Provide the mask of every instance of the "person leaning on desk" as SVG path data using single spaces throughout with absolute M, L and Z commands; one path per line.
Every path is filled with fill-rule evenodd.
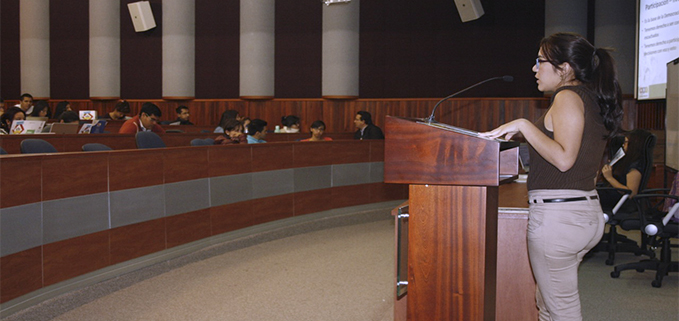
M 135 116 L 124 123 L 119 130 L 119 133 L 136 133 L 140 131 L 152 131 L 156 133 L 164 133 L 165 131 L 158 123 L 162 114 L 158 106 L 149 102 L 143 104 L 139 115 Z

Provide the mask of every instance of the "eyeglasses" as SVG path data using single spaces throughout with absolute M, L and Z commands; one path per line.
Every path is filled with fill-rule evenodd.
M 541 59 L 539 56 L 537 59 L 536 57 L 536 61 L 535 66 L 536 64 L 536 69 L 539 69 L 540 63 L 544 63 L 549 61 L 547 60 Z

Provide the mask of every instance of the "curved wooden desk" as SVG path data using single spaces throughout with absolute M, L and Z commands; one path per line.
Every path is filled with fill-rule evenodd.
M 0 210 L 1 224 L 0 255 L 0 301 L 3 307 L 38 296 L 41 289 L 107 267 L 208 237 L 267 222 L 338 208 L 407 198 L 407 186 L 383 183 L 383 141 L 335 141 L 314 143 L 275 143 L 244 145 L 170 148 L 147 150 L 127 150 L 103 152 L 80 152 L 37 155 L 5 155 L 0 160 Z

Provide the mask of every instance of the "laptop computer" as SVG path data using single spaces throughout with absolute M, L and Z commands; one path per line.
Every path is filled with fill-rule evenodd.
M 59 134 L 76 134 L 78 131 L 78 123 L 53 123 L 51 126 L 50 133 Z
M 79 113 L 79 119 L 82 120 L 86 120 L 91 121 L 97 119 L 97 112 L 94 110 L 80 110 Z
M 41 133 L 45 123 L 45 121 L 37 120 L 16 120 L 12 122 L 9 134 L 30 134 Z

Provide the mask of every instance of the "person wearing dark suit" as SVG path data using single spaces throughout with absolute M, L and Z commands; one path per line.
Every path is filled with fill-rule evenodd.
M 358 129 L 354 135 L 354 139 L 362 140 L 367 139 L 384 139 L 384 134 L 380 128 L 373 124 L 371 114 L 366 111 L 360 111 L 355 115 L 354 123 L 357 129 Z

